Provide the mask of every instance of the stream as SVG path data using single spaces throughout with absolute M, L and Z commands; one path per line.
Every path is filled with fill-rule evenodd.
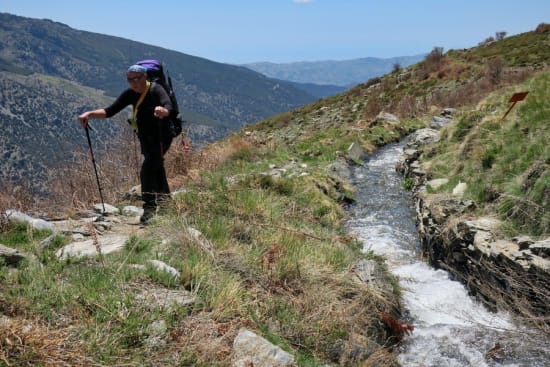
M 404 307 L 407 313 L 405 321 L 414 325 L 415 329 L 410 336 L 406 336 L 399 348 L 399 362 L 404 367 L 459 367 L 466 366 L 483 367 L 512 366 L 539 367 L 550 366 L 550 342 L 545 334 L 516 325 L 507 314 L 490 312 L 480 303 L 468 295 L 466 288 L 459 282 L 452 280 L 446 271 L 435 269 L 423 260 L 420 241 L 416 229 L 412 193 L 403 188 L 403 177 L 394 169 L 402 154 L 404 142 L 385 146 L 363 163 L 352 168 L 352 182 L 356 190 L 356 202 L 348 208 L 350 218 L 347 223 L 348 230 L 362 240 L 364 252 L 370 251 L 385 257 L 390 272 L 398 277 L 403 296 Z

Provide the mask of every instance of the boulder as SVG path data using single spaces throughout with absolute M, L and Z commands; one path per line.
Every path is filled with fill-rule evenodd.
M 246 329 L 241 329 L 233 342 L 233 361 L 232 366 L 237 367 L 262 366 L 263 367 L 288 367 L 295 366 L 294 357 L 277 346 L 274 345 L 265 339 Z
M 130 236 L 116 235 L 109 235 L 107 236 L 102 236 L 98 238 L 98 244 L 95 243 L 94 239 L 90 239 L 85 241 L 75 242 L 69 244 L 56 251 L 56 256 L 61 259 L 73 258 L 92 257 L 102 254 L 103 255 L 120 251 L 128 240 Z
M 29 256 L 17 250 L 0 244 L 0 265 L 5 264 L 9 266 L 17 267 L 20 263 Z
M 347 158 L 353 162 L 360 162 L 365 154 L 364 150 L 361 145 L 357 142 L 354 142 L 348 147 L 347 152 Z
M 53 225 L 49 222 L 45 220 L 41 219 L 34 218 L 24 213 L 14 210 L 10 209 L 5 212 L 5 215 L 8 219 L 10 221 L 26 222 L 32 227 L 36 229 L 43 230 L 49 230 L 53 231 L 54 229 Z

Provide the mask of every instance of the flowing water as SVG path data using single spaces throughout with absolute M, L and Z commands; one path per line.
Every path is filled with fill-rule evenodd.
M 484 367 L 514 366 L 537 367 L 550 366 L 550 341 L 543 335 L 514 324 L 507 314 L 489 312 L 478 302 L 471 298 L 461 283 L 451 280 L 447 272 L 435 269 L 421 259 L 421 247 L 415 224 L 415 216 L 411 193 L 403 189 L 403 178 L 395 170 L 395 165 L 401 156 L 404 143 L 387 145 L 361 165 L 353 168 L 352 179 L 357 192 L 357 202 L 349 208 L 350 216 L 347 226 L 364 244 L 364 249 L 386 257 L 389 270 L 400 279 L 400 285 L 403 289 L 404 304 L 411 322 L 415 327 L 413 333 L 405 338 L 401 346 L 399 361 L 403 367 L 460 367 L 467 366 Z

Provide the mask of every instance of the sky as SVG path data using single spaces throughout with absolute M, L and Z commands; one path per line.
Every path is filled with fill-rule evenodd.
M 28 0 L 0 0 L 0 12 L 33 18 L 48 19 L 66 24 L 72 28 L 125 38 L 224 63 L 239 64 L 265 61 L 279 63 L 307 61 L 346 60 L 369 57 L 387 58 L 428 53 L 435 47 L 442 47 L 444 51 L 472 47 L 498 32 L 506 32 L 508 36 L 534 30 L 539 23 L 550 23 L 550 0 L 270 0 Z

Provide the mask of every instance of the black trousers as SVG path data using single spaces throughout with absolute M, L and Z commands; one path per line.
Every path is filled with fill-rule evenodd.
M 170 146 L 172 138 L 154 142 L 144 139 L 140 139 L 141 149 L 144 159 L 141 167 L 140 174 L 141 187 L 143 204 L 143 208 L 149 210 L 153 209 L 164 200 L 168 199 L 170 193 L 170 189 L 168 183 L 164 166 L 164 155 Z

